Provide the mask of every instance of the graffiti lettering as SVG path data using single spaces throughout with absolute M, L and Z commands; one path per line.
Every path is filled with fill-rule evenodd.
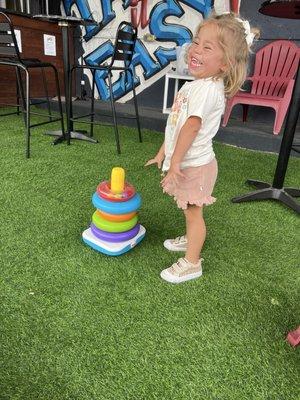
M 97 26 L 87 26 L 84 40 L 87 42 L 117 17 L 112 5 L 118 5 L 121 3 L 124 11 L 128 10 L 128 17 L 135 26 L 144 29 L 148 26 L 150 32 L 155 38 L 157 42 L 175 43 L 174 47 L 160 45 L 153 49 L 154 43 L 149 44 L 149 50 L 140 39 L 136 40 L 135 53 L 132 62 L 133 80 L 129 73 L 127 77 L 124 72 L 119 74 L 113 84 L 113 95 L 117 99 L 122 97 L 131 90 L 133 85 L 140 86 L 140 79 L 136 73 L 138 65 L 141 67 L 144 79 L 146 80 L 154 76 L 164 68 L 172 61 L 176 60 L 176 53 L 175 46 L 181 46 L 192 39 L 192 33 L 189 28 L 191 25 L 186 26 L 172 22 L 167 22 L 167 18 L 171 17 L 179 19 L 184 16 L 185 12 L 181 5 L 183 4 L 194 10 L 204 18 L 209 14 L 213 6 L 213 0 L 161 0 L 157 1 L 151 0 L 153 5 L 148 17 L 148 8 L 151 1 L 145 0 L 123 0 L 119 3 L 109 0 L 97 0 L 101 6 L 102 20 Z M 87 65 L 97 65 L 102 64 L 108 60 L 112 55 L 114 47 L 113 43 L 109 39 L 83 58 Z M 76 5 L 82 18 L 93 18 L 93 14 L 98 10 L 91 11 L 89 4 L 92 0 L 63 0 L 64 5 L 67 13 L 71 13 L 71 6 Z M 104 70 L 95 73 L 96 84 L 100 98 L 107 100 L 109 99 L 109 92 L 107 84 L 107 72 Z M 240 0 L 230 0 L 232 5 Z M 149 55 L 151 49 L 153 56 Z
M 213 4 L 213 0 L 181 0 L 181 2 L 191 7 L 203 15 L 204 19 L 205 18 L 210 14 Z
M 90 25 L 85 27 L 87 33 L 83 37 L 85 41 L 89 41 L 93 37 L 107 25 L 115 18 L 115 13 L 112 9 L 110 0 L 101 0 L 102 15 L 103 15 L 102 19 L 96 26 Z M 91 11 L 89 6 L 87 0 L 64 0 L 64 5 L 67 16 L 71 13 L 71 6 L 76 5 L 80 13 L 80 16 L 84 19 L 89 19 L 93 18 L 93 13 L 98 10 Z
M 138 65 L 142 66 L 144 78 L 147 79 L 157 73 L 161 68 L 159 64 L 152 59 L 147 50 L 140 40 L 137 40 L 135 48 L 135 53 L 132 62 L 132 69 L 134 76 L 134 85 L 137 86 L 140 84 L 140 79 L 135 74 L 135 69 Z M 114 47 L 111 41 L 107 41 L 86 57 L 84 58 L 86 65 L 100 65 L 107 61 L 113 54 Z M 123 96 L 131 90 L 133 84 L 131 74 L 125 75 L 125 73 L 121 73 L 118 80 L 113 85 L 114 98 L 118 99 Z M 106 70 L 96 71 L 95 77 L 96 85 L 101 99 L 105 100 L 109 100 L 109 91 L 106 83 L 107 75 Z
M 156 36 L 156 40 L 166 42 L 175 42 L 177 46 L 180 46 L 187 42 L 191 42 L 192 35 L 191 31 L 186 27 L 175 24 L 169 24 L 165 22 L 166 18 L 172 15 L 180 18 L 184 13 L 182 8 L 176 0 L 170 0 L 167 5 L 163 0 L 156 4 L 151 13 L 150 20 L 150 32 Z M 168 49 L 160 46 L 154 53 L 162 67 L 162 68 L 169 64 L 172 61 L 176 59 L 176 53 L 175 48 Z

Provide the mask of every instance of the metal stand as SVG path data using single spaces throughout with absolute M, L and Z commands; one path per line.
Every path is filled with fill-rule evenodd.
M 58 21 L 58 25 L 61 26 L 62 32 L 63 58 L 64 75 L 65 95 L 65 100 L 67 119 L 67 131 L 65 135 L 60 131 L 49 131 L 44 133 L 47 135 L 58 136 L 53 143 L 55 145 L 67 140 L 67 144 L 70 144 L 70 139 L 74 139 L 87 141 L 93 143 L 99 143 L 96 139 L 90 137 L 84 134 L 87 131 L 73 131 L 73 122 L 69 120 L 71 119 L 73 114 L 72 111 L 71 97 L 71 93 L 69 93 L 69 74 L 70 68 L 69 45 L 69 26 L 73 23 L 77 23 L 76 18 L 72 17 L 71 18 L 65 17 L 57 17 Z M 78 22 L 79 24 L 81 20 L 79 18 Z
M 298 68 L 297 75 L 290 106 L 288 113 L 283 135 L 280 149 L 275 173 L 273 183 L 272 185 L 264 182 L 253 180 L 247 180 L 247 183 L 255 186 L 258 190 L 250 193 L 233 198 L 232 202 L 237 203 L 249 201 L 273 199 L 279 201 L 300 214 L 300 204 L 292 197 L 300 197 L 300 189 L 292 188 L 284 188 L 283 185 L 288 164 L 290 153 L 292 148 L 294 135 L 300 108 L 300 79 L 299 66 Z
M 58 130 L 59 131 L 47 131 L 43 134 L 53 136 L 58 136 L 53 142 L 52 144 L 55 145 L 61 143 L 66 140 L 67 140 L 67 144 L 70 144 L 68 139 L 68 135 L 70 139 L 76 139 L 90 142 L 95 144 L 99 142 L 97 140 L 77 131 L 73 131 L 67 132 L 65 136 L 62 135 L 62 131 Z

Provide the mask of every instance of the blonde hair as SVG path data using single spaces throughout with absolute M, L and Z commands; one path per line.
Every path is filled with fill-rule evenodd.
M 226 97 L 231 97 L 240 89 L 246 78 L 248 61 L 250 50 L 246 40 L 246 33 L 242 21 L 238 19 L 234 13 L 226 13 L 228 14 L 217 15 L 213 14 L 208 18 L 202 21 L 198 27 L 196 32 L 196 36 L 198 35 L 202 27 L 209 24 L 213 24 L 216 25 L 219 44 L 224 52 L 224 61 L 227 67 L 225 71 L 219 74 L 216 78 L 222 77 L 224 81 L 225 93 Z M 259 36 L 259 30 L 251 28 L 251 32 L 255 34 L 255 38 Z

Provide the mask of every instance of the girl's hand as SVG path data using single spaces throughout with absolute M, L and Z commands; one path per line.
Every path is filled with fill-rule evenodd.
M 161 182 L 161 186 L 164 188 L 166 185 L 173 184 L 178 185 L 179 181 L 179 177 L 186 179 L 184 178 L 186 178 L 184 174 L 181 172 L 180 167 L 180 163 L 176 164 L 171 164 L 170 168 L 168 171 L 167 175 L 163 178 Z
M 160 170 L 161 169 L 162 163 L 164 159 L 164 155 L 157 154 L 154 158 L 147 161 L 145 165 L 145 166 L 154 165 L 152 164 L 157 164 L 157 166 Z

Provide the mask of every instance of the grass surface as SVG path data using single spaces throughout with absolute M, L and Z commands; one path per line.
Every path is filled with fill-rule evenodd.
M 273 201 L 232 204 L 229 199 L 250 190 L 244 183 L 247 177 L 272 182 L 277 156 L 214 144 L 219 164 L 219 176 L 215 192 L 218 202 L 204 210 L 209 232 L 203 254 L 204 275 L 201 279 L 179 285 L 171 285 L 161 280 L 158 273 L 177 259 L 177 254 L 169 252 L 162 247 L 163 240 L 184 233 L 184 218 L 171 199 L 162 193 L 159 186 L 160 177 L 158 169 L 142 167 L 145 161 L 154 155 L 162 140 L 162 134 L 144 130 L 144 143 L 138 144 L 136 130 L 128 128 L 121 128 L 122 156 L 116 155 L 113 131 L 109 128 L 96 128 L 97 145 L 74 141 L 69 145 L 50 146 L 52 138 L 43 136 L 44 126 L 32 131 L 32 156 L 28 161 L 24 156 L 23 128 L 20 118 L 5 117 L 0 121 L 1 215 L 1 299 L 0 400 L 20 400 L 43 399 L 48 400 L 126 400 L 156 399 L 161 400 L 251 400 L 300 400 L 299 375 L 300 348 L 294 349 L 285 342 L 286 333 L 300 324 L 299 303 L 299 219 L 294 212 Z M 128 179 L 142 195 L 143 203 L 140 213 L 140 222 L 148 229 L 145 240 L 132 251 L 122 256 L 113 258 L 93 251 L 82 242 L 81 233 L 89 224 L 93 211 L 91 197 L 98 183 L 109 178 L 113 166 L 124 166 Z M 299 187 L 299 159 L 291 157 L 285 185 Z

